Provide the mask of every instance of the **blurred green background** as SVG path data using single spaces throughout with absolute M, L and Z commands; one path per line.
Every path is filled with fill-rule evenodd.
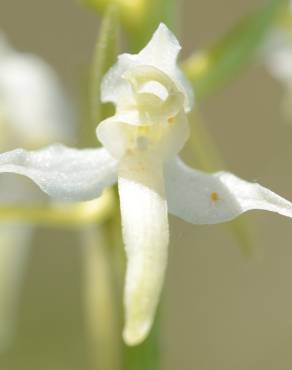
M 256 212 L 244 216 L 253 228 L 255 250 L 250 260 L 242 257 L 237 242 L 225 226 L 192 226 L 172 217 L 170 221 L 171 233 L 170 258 L 166 282 L 163 327 L 163 363 L 166 370 L 292 370 L 292 293 L 291 289 L 292 273 L 292 220 L 271 214 Z M 12 348 L 0 355 L 0 370 L 89 370 L 84 318 L 83 295 L 82 253 L 77 232 L 41 228 L 37 233 L 23 286 L 19 311 L 18 335 Z M 231 85 L 205 101 L 202 107 L 204 119 L 221 150 L 231 171 L 248 180 L 256 180 L 291 200 L 292 196 L 291 155 L 292 123 L 284 120 L 279 109 L 284 90 L 269 75 L 259 63 L 253 66 Z M 57 70 L 69 93 L 77 102 L 83 87 L 99 24 L 97 17 L 71 0 L 0 0 L 0 27 L 8 36 L 12 44 L 19 49 L 33 52 L 43 57 Z M 183 53 L 186 57 L 194 49 L 206 46 L 232 25 L 242 15 L 264 1 L 246 0 L 199 1 L 186 0 L 178 2 L 181 17 L 180 38 L 183 42 Z

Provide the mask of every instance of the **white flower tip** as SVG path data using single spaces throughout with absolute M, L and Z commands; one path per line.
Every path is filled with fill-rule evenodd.
M 168 30 L 168 27 L 164 24 L 166 23 L 160 22 L 158 26 L 156 31 L 161 30 Z
M 145 339 L 149 333 L 150 329 L 151 329 L 152 323 L 148 320 L 149 321 L 131 323 L 131 322 L 126 323 L 125 330 L 124 328 L 123 334 L 123 338 L 125 342 L 128 346 L 135 346 L 141 344 Z
M 177 48 L 179 52 L 180 49 L 181 51 L 181 46 L 173 32 L 162 22 L 161 22 L 156 30 L 153 35 L 153 37 L 158 37 L 158 34 L 161 38 L 163 34 L 164 38 L 165 36 L 165 40 L 167 43 L 167 40 L 171 40 Z

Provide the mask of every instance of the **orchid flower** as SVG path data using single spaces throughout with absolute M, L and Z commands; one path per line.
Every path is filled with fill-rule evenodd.
M 282 110 L 284 115 L 288 120 L 292 121 L 292 108 L 291 110 L 292 102 L 292 30 L 291 25 L 283 25 L 279 24 L 270 33 L 261 52 L 264 63 L 268 71 L 271 75 L 273 77 L 281 83 L 285 90 L 284 98 L 282 104 Z M 292 10 L 292 1 L 290 1 L 288 10 L 291 18 Z
M 275 31 L 270 40 L 269 41 L 267 52 L 265 54 L 265 64 L 269 72 L 275 79 L 279 81 L 284 88 L 285 92 L 282 104 L 282 111 L 284 115 L 288 120 L 292 121 L 292 111 L 291 107 L 292 103 L 292 33 L 290 36 L 285 34 L 283 31 Z
M 73 117 L 72 110 L 64 93 L 57 76 L 54 70 L 42 60 L 36 56 L 28 53 L 21 53 L 12 48 L 7 41 L 4 35 L 0 33 L 0 121 L 1 133 L 0 144 L 2 149 L 8 146 L 11 148 L 17 145 L 22 145 L 26 147 L 33 147 L 47 144 L 56 140 L 65 140 L 69 143 L 72 139 L 73 125 Z
M 102 101 L 115 103 L 116 114 L 97 125 L 97 137 L 104 146 L 100 148 L 78 150 L 58 144 L 35 151 L 17 149 L 0 155 L 0 172 L 8 172 L 27 176 L 51 197 L 69 201 L 85 201 L 100 196 L 104 188 L 118 183 L 124 243 L 127 256 L 127 267 L 124 297 L 125 311 L 125 324 L 123 336 L 127 344 L 132 345 L 140 343 L 147 335 L 151 327 L 162 287 L 167 260 L 169 237 L 168 212 L 194 224 L 215 224 L 231 220 L 248 210 L 261 209 L 292 217 L 292 204 L 259 184 L 247 182 L 230 173 L 224 172 L 209 174 L 189 168 L 177 155 L 184 145 L 189 135 L 187 114 L 193 107 L 193 98 L 192 89 L 177 65 L 177 58 L 181 47 L 175 37 L 164 24 L 160 24 L 147 46 L 136 55 L 124 54 L 120 55 L 117 62 L 104 77 L 101 88 Z
M 18 145 L 22 145 L 28 148 L 51 143 L 57 140 L 70 140 L 73 136 L 72 124 L 73 122 L 70 104 L 64 94 L 54 71 L 46 63 L 36 56 L 14 50 L 5 39 L 4 35 L 0 33 L 0 147 L 1 151 L 10 149 Z M 0 350 L 6 349 L 10 343 L 14 333 L 18 297 L 24 270 L 29 253 L 33 230 L 33 225 L 10 222 L 0 223 Z M 20 181 L 13 176 L 1 176 L 0 183 L 0 203 L 4 205 L 36 201 L 43 201 L 33 187 L 25 181 Z

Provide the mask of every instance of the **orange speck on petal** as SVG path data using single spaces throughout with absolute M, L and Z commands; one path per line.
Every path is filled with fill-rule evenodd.
M 210 198 L 211 196 L 211 200 L 214 202 L 217 202 L 219 199 L 219 194 L 216 192 L 212 192 Z
M 171 117 L 169 118 L 168 119 L 168 123 L 170 124 L 174 124 L 175 122 L 175 117 Z

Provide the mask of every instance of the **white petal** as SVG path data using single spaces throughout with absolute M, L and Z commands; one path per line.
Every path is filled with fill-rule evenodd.
M 116 64 L 112 67 L 109 70 L 103 78 L 101 85 L 101 100 L 104 102 L 111 102 L 119 106 L 131 105 L 132 102 L 131 97 L 132 96 L 130 84 L 126 80 L 122 78 L 123 74 L 128 70 L 138 65 L 135 55 L 126 54 L 118 55 L 118 60 Z
M 124 100 L 131 95 L 131 91 L 129 85 L 122 77 L 125 72 L 130 69 L 140 65 L 148 66 L 152 66 L 160 70 L 169 76 L 174 81 L 178 88 L 185 96 L 185 101 L 184 106 L 186 111 L 191 110 L 193 103 L 193 93 L 192 88 L 177 65 L 177 57 L 181 48 L 178 41 L 174 35 L 164 24 L 160 24 L 160 25 L 145 48 L 138 54 L 123 54 L 119 56 L 118 61 L 109 71 L 105 76 L 102 82 L 101 90 L 102 94 L 102 100 L 105 102 L 112 102 L 117 105 L 130 104 L 130 102 Z
M 32 228 L 23 224 L 21 225 L 13 223 L 1 223 L 0 228 L 0 351 L 5 350 L 10 346 L 15 334 L 18 307 L 18 303 L 23 275 L 30 249 L 30 245 Z
M 47 201 L 47 197 L 44 193 L 36 191 L 34 184 L 27 178 L 14 174 L 9 173 L 7 174 L 1 174 L 0 179 L 0 206 L 10 206 L 14 205 L 19 206 L 30 206 L 34 203 L 40 205 Z
M 181 48 L 180 44 L 173 33 L 169 30 L 165 24 L 161 23 L 148 44 L 138 55 L 140 64 L 146 64 L 151 65 L 159 69 L 169 75 L 185 95 L 186 96 L 185 107 L 186 111 L 192 110 L 193 100 L 193 91 L 191 86 L 177 65 L 177 58 Z
M 125 304 L 126 322 L 123 335 L 125 342 L 129 345 L 135 345 L 143 341 L 150 330 L 153 320 L 162 287 L 167 259 L 167 250 L 169 240 L 167 208 L 164 192 L 164 184 L 162 166 L 158 161 L 140 156 L 140 158 L 128 158 L 122 161 L 119 173 L 119 189 L 124 239 L 128 263 L 127 267 L 125 293 Z
M 170 126 L 166 135 L 162 139 L 159 145 L 159 150 L 163 158 L 169 158 L 180 152 L 185 144 L 189 137 L 190 133 L 189 123 L 186 114 L 181 110 L 176 117 L 173 117 L 173 123 L 168 125 Z
M 170 162 L 166 167 L 166 187 L 169 211 L 173 214 L 191 223 L 198 224 L 213 224 L 228 221 L 247 211 L 257 209 L 275 212 L 288 217 L 292 217 L 292 204 L 278 195 L 256 183 L 250 183 L 241 179 L 230 173 L 224 172 L 220 172 L 213 174 L 208 174 L 192 169 L 187 166 L 178 158 Z
M 26 176 L 36 183 L 40 188 L 50 196 L 57 199 L 78 201 L 89 200 L 99 196 L 104 188 L 113 184 L 116 180 L 116 162 L 105 149 L 87 149 L 81 150 L 69 148 L 62 145 L 56 144 L 37 151 L 27 151 L 22 149 L 18 149 L 0 155 L 0 173 L 14 173 Z
M 130 119 L 133 117 L 126 115 L 127 116 L 121 115 L 115 115 L 101 122 L 97 127 L 96 132 L 98 139 L 102 144 L 115 158 L 120 158 L 124 155 L 127 150 L 129 146 L 129 129 L 131 129 L 128 124 L 124 123 L 124 119 L 128 118 Z
M 268 68 L 272 75 L 283 83 L 290 86 L 292 85 L 292 47 L 280 48 L 272 53 L 266 61 Z
M 72 107 L 64 93 L 57 76 L 53 69 L 41 59 L 31 54 L 17 52 L 6 43 L 2 41 L 0 45 L 0 113 L 6 124 L 5 130 L 10 130 L 10 138 L 15 140 L 18 145 L 28 145 L 32 143 L 37 143 L 48 144 L 57 140 L 70 140 L 74 131 Z
M 182 110 L 174 117 L 172 117 L 172 123 L 167 123 L 166 125 L 144 126 L 149 130 L 147 139 L 148 141 L 148 149 L 161 158 L 167 158 L 172 157 L 182 149 L 189 136 L 189 126 L 186 114 Z M 116 158 L 121 158 L 129 151 L 133 151 L 138 137 L 137 131 L 132 124 L 125 123 L 124 119 L 128 118 L 130 119 L 135 116 L 118 115 L 118 114 L 101 122 L 98 126 L 96 131 L 98 139 L 109 152 Z M 136 136 L 136 142 L 134 139 Z

